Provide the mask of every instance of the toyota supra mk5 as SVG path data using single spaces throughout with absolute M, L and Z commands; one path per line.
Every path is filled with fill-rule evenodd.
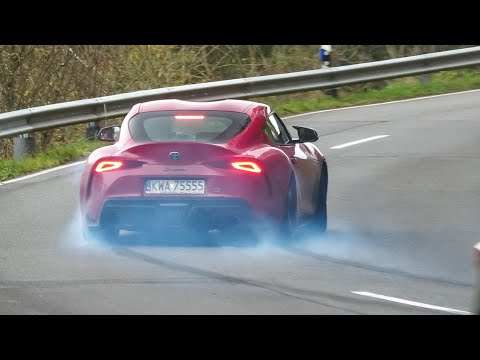
M 205 102 L 195 102 L 179 100 L 157 100 L 134 105 L 120 126 L 105 127 L 98 132 L 98 139 L 113 143 L 90 153 L 83 171 L 80 188 L 80 204 L 84 237 L 117 239 L 121 230 L 149 232 L 187 228 L 197 232 L 254 227 L 258 224 L 272 224 L 283 237 L 291 238 L 298 226 L 308 224 L 323 233 L 327 226 L 327 193 L 328 177 L 326 159 L 313 143 L 319 139 L 315 129 L 293 125 L 298 136 L 293 137 L 278 114 L 266 104 L 241 100 L 228 100 Z

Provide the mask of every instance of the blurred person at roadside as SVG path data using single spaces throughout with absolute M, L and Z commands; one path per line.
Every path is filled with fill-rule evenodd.
M 474 246 L 475 257 L 474 262 L 475 262 L 476 282 L 474 290 L 473 309 L 473 313 L 476 315 L 480 315 L 480 242 Z

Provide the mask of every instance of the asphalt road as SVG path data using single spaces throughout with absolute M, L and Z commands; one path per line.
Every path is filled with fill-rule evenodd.
M 125 234 L 122 246 L 86 243 L 81 236 L 78 218 L 78 186 L 81 166 L 75 166 L 0 186 L 0 314 L 467 314 L 471 309 L 474 279 L 472 247 L 480 238 L 480 145 L 480 91 L 387 104 L 313 113 L 286 119 L 287 124 L 314 127 L 321 135 L 317 144 L 326 156 L 329 164 L 329 229 L 325 236 L 306 235 L 292 247 L 277 246 L 266 239 L 257 246 L 248 243 L 236 246 L 223 243 L 200 246 L 188 243 L 189 239 L 177 238 L 154 245 L 138 235 Z M 338 148 L 332 147 L 380 135 L 390 136 Z

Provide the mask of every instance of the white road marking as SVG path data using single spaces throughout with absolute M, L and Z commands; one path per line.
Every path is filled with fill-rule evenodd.
M 27 175 L 22 177 L 9 180 L 8 180 L 4 182 L 0 182 L 0 186 L 20 181 L 29 179 L 38 176 L 46 174 L 55 171 L 67 168 L 74 166 L 80 165 L 85 163 L 85 161 L 80 161 L 74 163 L 68 164 L 45 170 L 35 173 Z
M 380 299 L 404 304 L 414 306 L 431 309 L 441 311 L 457 314 L 467 315 L 471 315 L 472 313 L 465 311 L 444 307 L 437 306 L 423 303 L 406 300 L 398 298 L 381 295 L 368 292 L 356 291 L 351 292 L 359 295 L 371 297 Z
M 377 135 L 379 136 L 375 136 L 359 140 L 343 144 L 331 147 L 330 149 L 339 149 L 354 145 L 382 138 L 390 136 L 391 135 Z
M 297 117 L 304 116 L 326 112 L 346 110 L 368 107 L 386 105 L 405 102 L 427 99 L 446 96 L 457 95 L 474 92 L 480 91 L 480 89 L 473 89 L 475 90 L 470 90 L 452 93 L 433 95 L 421 97 L 411 98 L 410 99 L 398 100 L 386 102 L 370 104 L 359 105 L 347 107 L 343 107 L 332 109 L 328 109 L 316 111 L 284 117 L 284 119 L 288 119 Z

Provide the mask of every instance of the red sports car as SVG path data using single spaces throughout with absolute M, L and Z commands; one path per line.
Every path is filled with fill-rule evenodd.
M 178 100 L 159 100 L 134 105 L 123 121 L 122 125 L 100 129 L 98 134 L 99 140 L 112 141 L 113 145 L 96 149 L 88 158 L 82 175 L 80 189 L 80 203 L 84 234 L 87 238 L 94 237 L 117 239 L 121 230 L 148 231 L 188 228 L 199 231 L 237 229 L 241 226 L 251 227 L 260 224 L 273 224 L 280 234 L 290 238 L 298 226 L 309 223 L 320 232 L 325 232 L 327 224 L 327 196 L 328 174 L 325 158 L 313 143 L 318 140 L 318 133 L 313 129 L 294 125 L 299 137 L 293 137 L 278 115 L 266 104 L 241 100 L 229 100 L 206 102 L 194 102 Z

